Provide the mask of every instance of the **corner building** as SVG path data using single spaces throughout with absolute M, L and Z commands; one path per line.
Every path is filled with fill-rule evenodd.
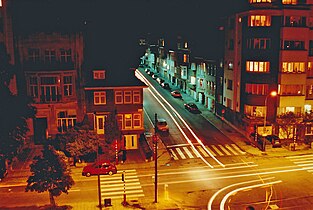
M 247 130 L 248 134 L 254 131 L 256 126 L 263 126 L 263 121 L 266 117 L 266 125 L 271 125 L 276 122 L 277 118 L 283 113 L 292 112 L 300 117 L 305 113 L 311 113 L 313 102 L 313 71 L 312 67 L 313 63 L 313 14 L 312 5 L 313 1 L 309 0 L 249 0 L 246 10 L 238 13 L 228 18 L 225 31 L 224 78 L 223 104 L 226 108 L 227 115 L 230 121 L 235 122 Z M 278 95 L 274 97 L 269 96 L 271 91 L 277 91 Z M 274 130 L 270 132 L 279 133 Z

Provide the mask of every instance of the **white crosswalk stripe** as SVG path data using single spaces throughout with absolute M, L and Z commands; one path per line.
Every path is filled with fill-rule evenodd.
M 192 146 L 188 145 L 176 145 L 178 146 L 171 145 L 168 149 L 170 153 L 174 160 L 185 159 L 190 159 L 202 156 L 204 157 L 219 156 L 229 156 L 242 155 L 247 153 L 243 151 L 235 144 L 226 144 L 224 145 L 206 145 L 205 148 L 199 145 L 198 145 L 193 148 Z
M 305 155 L 290 156 L 286 157 L 286 158 L 293 162 L 295 164 L 302 168 L 310 173 L 313 173 L 313 155 L 311 154 L 307 154 Z
M 102 199 L 108 198 L 113 199 L 123 199 L 124 191 L 124 183 L 122 180 L 122 175 L 123 171 L 118 171 L 118 173 L 111 176 L 106 175 L 104 176 L 100 176 L 101 195 Z M 129 198 L 136 198 L 143 197 L 144 195 L 136 170 L 125 170 L 125 193 L 128 199 Z

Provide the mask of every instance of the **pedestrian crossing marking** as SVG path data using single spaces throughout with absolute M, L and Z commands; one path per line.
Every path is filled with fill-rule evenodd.
M 185 155 L 184 155 L 180 149 L 181 148 L 176 148 L 177 151 L 182 158 L 182 159 L 186 159 Z
M 227 155 L 231 155 L 231 153 L 223 147 L 219 145 L 216 145 Z
M 202 154 L 203 155 L 206 157 L 210 156 L 204 151 L 204 150 L 202 146 L 197 146 L 198 149 Z
M 184 151 L 185 151 L 189 158 L 195 158 L 193 156 L 187 148 L 188 147 L 183 147 Z
M 241 155 L 247 153 L 243 151 L 235 144 L 226 144 L 224 145 L 206 145 L 205 148 L 200 145 L 194 146 L 189 145 L 189 147 L 185 146 L 176 147 L 172 147 L 168 148 L 168 150 L 173 158 L 174 160 L 185 159 L 189 158 L 190 159 L 203 156 L 203 157 L 222 156 Z
M 173 155 L 174 160 L 178 160 L 179 159 L 174 152 L 173 149 L 169 149 L 171 153 L 172 157 Z
M 245 154 L 247 153 L 243 151 L 235 144 L 231 144 L 231 145 L 235 150 L 241 154 Z
M 217 154 L 212 150 L 210 150 L 212 149 L 207 146 L 205 146 L 208 150 L 213 156 L 217 156 Z
M 143 190 L 138 177 L 137 174 L 136 170 L 122 170 L 124 171 L 118 171 L 117 174 L 110 176 L 100 176 L 101 198 L 119 199 L 123 199 L 123 194 L 125 193 L 126 194 L 128 198 L 135 198 L 144 197 L 144 195 Z M 125 171 L 126 174 L 125 179 L 125 184 L 122 180 L 120 175 L 124 172 Z
M 212 145 L 213 149 L 221 156 L 225 156 L 224 155 L 215 145 Z
M 238 153 L 231 147 L 231 146 L 226 144 L 225 147 L 234 154 Z
M 196 147 L 191 147 L 191 149 L 195 154 L 197 158 L 201 157 L 201 153 L 200 155 L 199 152 L 194 148 Z

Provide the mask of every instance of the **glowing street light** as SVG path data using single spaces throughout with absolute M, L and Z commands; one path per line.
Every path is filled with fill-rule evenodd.
M 262 134 L 264 138 L 266 135 L 266 125 L 267 109 L 267 100 L 269 96 L 273 97 L 277 96 L 277 92 L 276 91 L 272 91 L 266 96 L 265 100 L 265 104 L 264 119 L 263 130 L 263 134 Z M 263 149 L 265 152 L 265 141 L 263 138 Z

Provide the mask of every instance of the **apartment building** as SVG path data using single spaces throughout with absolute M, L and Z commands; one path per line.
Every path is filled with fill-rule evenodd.
M 25 2 L 19 1 L 4 0 L 2 5 L 4 30 L 3 35 L 4 44 L 10 59 L 10 63 L 19 69 L 16 80 L 16 93 L 30 96 L 33 100 L 33 105 L 38 110 L 35 118 L 29 120 L 29 137 L 37 144 L 43 143 L 48 139 L 53 139 L 58 134 L 63 133 L 88 117 L 92 129 L 103 138 L 105 117 L 111 114 L 117 114 L 118 121 L 124 138 L 124 149 L 137 149 L 139 136 L 143 131 L 143 89 L 145 85 L 134 76 L 134 71 L 127 69 L 116 69 L 109 58 L 91 50 L 85 46 L 90 46 L 90 37 L 86 27 L 86 22 L 74 19 L 61 19 L 68 16 L 43 16 L 44 20 L 31 22 L 32 18 L 38 19 L 34 13 L 24 20 L 22 14 L 16 14 L 22 7 L 32 7 Z M 97 40 L 93 37 L 93 44 L 97 45 Z M 58 6 L 56 2 L 50 2 L 53 6 Z M 111 66 L 107 70 L 104 66 Z M 100 58 L 95 61 L 94 57 Z
M 249 0 L 249 8 L 245 11 L 236 14 L 228 18 L 225 30 L 224 80 L 223 103 L 229 115 L 229 120 L 239 122 L 248 132 L 253 132 L 256 127 L 263 126 L 264 119 L 270 128 L 267 134 L 274 133 L 282 136 L 278 127 L 271 127 L 277 120 L 281 114 L 292 112 L 301 117 L 305 113 L 311 112 L 313 103 L 312 56 L 313 37 L 312 34 L 312 1 L 308 0 Z M 279 94 L 274 97 L 270 96 L 271 91 L 275 91 Z

